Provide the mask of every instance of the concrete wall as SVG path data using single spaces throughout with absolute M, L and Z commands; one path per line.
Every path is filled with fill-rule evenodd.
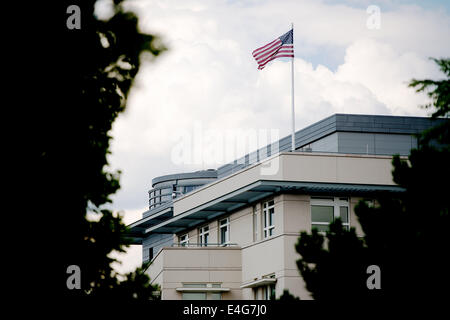
M 393 185 L 391 172 L 392 168 L 392 156 L 351 155 L 347 154 L 316 154 L 295 152 L 297 153 L 284 153 L 268 158 L 260 163 L 250 166 L 237 173 L 232 174 L 226 177 L 202 187 L 174 200 L 173 205 L 174 215 L 180 214 L 231 192 L 245 187 L 257 181 L 261 180 L 311 182 L 368 184 L 381 185 Z M 279 169 L 270 174 L 263 170 L 268 167 Z
M 295 250 L 295 244 L 301 231 L 311 231 L 311 208 L 310 195 L 282 194 L 237 211 L 228 216 L 230 220 L 230 242 L 238 244 L 238 247 L 215 247 L 199 248 L 193 247 L 185 248 L 169 247 L 162 250 L 155 258 L 148 271 L 152 281 L 163 286 L 162 299 L 181 299 L 181 293 L 177 292 L 175 288 L 182 287 L 182 282 L 221 282 L 223 287 L 232 288 L 231 292 L 223 294 L 223 299 L 254 299 L 254 291 L 250 288 L 240 289 L 240 286 L 273 274 L 277 280 L 276 287 L 276 297 L 280 296 L 284 289 L 288 289 L 290 293 L 303 299 L 311 299 L 310 293 L 306 290 L 304 282 L 299 273 L 296 262 L 300 257 Z M 273 236 L 263 239 L 262 203 L 269 200 L 274 200 L 275 210 L 274 223 L 275 227 Z M 358 235 L 362 236 L 362 231 L 354 212 L 354 207 L 361 198 L 351 197 L 349 200 L 350 224 L 355 227 Z M 208 223 L 210 230 L 210 243 L 218 243 L 218 220 L 227 216 L 223 216 L 214 221 Z M 190 243 L 198 243 L 198 227 L 188 230 Z M 257 221 L 257 228 L 253 226 Z
M 153 234 L 143 240 L 142 247 L 142 254 L 143 262 L 147 262 L 149 259 L 149 250 L 152 246 L 154 255 L 155 257 L 158 252 L 158 251 L 165 247 L 171 246 L 173 242 L 173 235 L 169 234 Z
M 275 207 L 275 227 L 273 236 L 262 240 L 263 233 L 261 227 L 255 242 L 242 246 L 242 283 L 246 284 L 274 274 L 277 281 L 275 288 L 277 298 L 281 295 L 284 289 L 288 289 L 291 293 L 304 299 L 310 299 L 310 296 L 304 287 L 304 283 L 297 269 L 296 260 L 300 257 L 295 251 L 295 247 L 300 231 L 305 230 L 310 230 L 311 221 L 310 218 L 310 207 L 309 196 L 301 195 L 282 195 L 274 197 Z M 247 299 L 253 299 L 254 294 L 251 289 L 243 289 L 243 296 Z
M 391 174 L 392 166 L 392 157 L 388 156 L 345 155 L 340 155 L 324 154 L 320 155 L 307 153 L 290 153 L 280 155 L 281 164 L 280 168 L 282 180 L 287 181 L 338 183 L 370 184 L 379 185 L 394 185 Z
M 162 299 L 167 300 L 182 299 L 182 294 L 175 289 L 183 287 L 183 283 L 221 283 L 222 288 L 228 288 L 231 290 L 222 294 L 222 299 L 226 300 L 242 298 L 240 286 L 241 284 L 241 249 L 237 247 L 204 248 L 185 248 L 167 247 L 160 251 L 149 268 L 147 272 L 153 283 L 159 284 L 162 289 Z

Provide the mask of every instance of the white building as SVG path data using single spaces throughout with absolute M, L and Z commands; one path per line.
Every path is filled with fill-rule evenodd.
M 271 150 L 270 146 L 262 148 L 218 169 L 158 177 L 153 180 L 153 188 L 150 192 L 149 211 L 145 212 L 142 219 L 130 225 L 135 243 L 143 246 L 143 261 L 153 261 L 147 271 L 153 283 L 158 283 L 161 287 L 162 299 L 269 299 L 272 293 L 278 298 L 285 289 L 302 299 L 311 298 L 297 269 L 296 261 L 299 257 L 294 248 L 301 231 L 309 231 L 314 227 L 324 232 L 332 220 L 339 216 L 347 227 L 356 227 L 357 234 L 363 235 L 353 209 L 360 199 L 371 199 L 381 192 L 399 192 L 403 191 L 392 182 L 392 154 L 408 155 L 410 149 L 416 146 L 416 139 L 413 135 L 433 125 L 433 121 L 427 118 L 336 114 L 296 133 L 296 152 L 290 152 L 290 136 L 279 140 L 279 150 Z

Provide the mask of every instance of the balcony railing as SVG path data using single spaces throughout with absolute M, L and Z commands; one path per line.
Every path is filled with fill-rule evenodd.
M 178 243 L 174 243 L 170 246 L 175 247 L 225 247 L 238 246 L 238 244 L 236 243 L 225 243 L 223 244 L 217 243 Z

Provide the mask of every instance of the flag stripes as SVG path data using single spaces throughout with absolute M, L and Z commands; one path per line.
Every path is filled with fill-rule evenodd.
M 294 57 L 293 38 L 293 30 L 290 30 L 285 34 L 269 43 L 261 47 L 254 50 L 252 54 L 256 61 L 258 65 L 258 69 L 263 69 L 267 63 L 277 58 L 284 57 Z

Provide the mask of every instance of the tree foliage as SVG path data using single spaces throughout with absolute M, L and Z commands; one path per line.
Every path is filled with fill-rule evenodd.
M 330 229 L 325 236 L 319 233 L 317 229 L 313 228 L 311 234 L 303 231 L 300 235 L 299 239 L 296 245 L 296 251 L 301 254 L 301 259 L 297 260 L 297 265 L 302 276 L 306 284 L 306 289 L 311 292 L 313 298 L 318 300 L 355 299 L 359 299 L 363 296 L 368 294 L 365 283 L 365 266 L 367 262 L 366 251 L 362 240 L 357 237 L 353 227 L 348 231 L 343 228 L 341 221 L 338 219 L 330 224 Z
M 289 292 L 289 290 L 285 289 L 284 288 L 282 295 L 277 300 L 285 302 L 295 302 L 300 300 L 300 298 L 298 297 L 296 297 Z
M 434 110 L 432 117 L 448 116 L 450 109 L 450 83 L 449 79 L 450 71 L 450 59 L 441 59 L 431 58 L 439 67 L 442 72 L 446 77 L 446 79 L 438 80 L 434 80 L 426 79 L 422 80 L 412 79 L 409 84 L 409 87 L 416 88 L 416 92 L 426 92 L 432 101 L 422 107 Z
M 59 296 L 72 296 L 127 299 L 150 299 L 157 288 L 149 284 L 149 279 L 140 268 L 124 276 L 124 280 L 113 270 L 112 263 L 116 261 L 111 255 L 112 251 L 123 252 L 129 241 L 125 238 L 126 228 L 120 215 L 112 212 L 107 205 L 111 203 L 111 197 L 120 187 L 120 172 L 108 170 L 112 126 L 118 115 L 125 110 L 128 95 L 143 58 L 151 60 L 165 49 L 158 37 L 140 31 L 137 16 L 123 7 L 121 0 L 113 1 L 113 16 L 106 20 L 98 20 L 94 13 L 95 0 L 88 0 L 77 4 L 81 10 L 81 30 L 71 30 L 65 27 L 66 9 L 73 2 L 64 1 L 58 8 L 58 32 L 52 34 L 51 49 L 45 52 L 45 60 L 55 73 L 41 79 L 45 82 L 44 100 L 30 112 L 33 118 L 33 135 L 29 137 L 29 148 L 33 151 L 32 166 L 33 188 L 31 198 L 36 216 L 32 217 L 40 230 L 33 240 L 40 251 L 32 254 L 33 258 L 46 260 L 46 267 L 38 269 L 45 278 L 42 285 L 52 287 L 52 292 Z M 82 290 L 68 290 L 66 286 L 67 267 L 72 264 L 80 266 Z M 88 213 L 92 214 L 97 219 L 90 219 Z
M 404 188 L 405 192 L 394 194 L 386 194 L 378 195 L 375 207 L 361 200 L 354 210 L 364 233 L 364 238 L 358 238 L 353 227 L 348 231 L 343 228 L 339 220 L 331 224 L 329 232 L 324 236 L 313 229 L 311 234 L 302 231 L 295 249 L 302 256 L 297 262 L 298 268 L 306 283 L 307 288 L 315 299 L 331 300 L 351 298 L 358 299 L 365 298 L 402 299 L 406 298 L 419 299 L 442 299 L 441 293 L 448 288 L 450 264 L 448 258 L 449 245 L 448 230 L 450 229 L 448 191 L 448 184 L 450 180 L 450 144 L 449 133 L 450 121 L 436 121 L 435 126 L 419 135 L 417 149 L 412 149 L 407 162 L 397 155 L 393 157 L 393 179 L 395 183 Z M 433 102 L 426 108 L 433 108 L 432 119 L 449 115 L 450 77 L 450 59 L 434 59 L 447 78 L 440 80 L 411 80 L 410 86 L 416 88 L 418 92 L 427 92 Z M 368 290 L 366 283 L 368 276 L 365 271 L 369 265 L 378 265 L 381 270 L 381 290 Z

